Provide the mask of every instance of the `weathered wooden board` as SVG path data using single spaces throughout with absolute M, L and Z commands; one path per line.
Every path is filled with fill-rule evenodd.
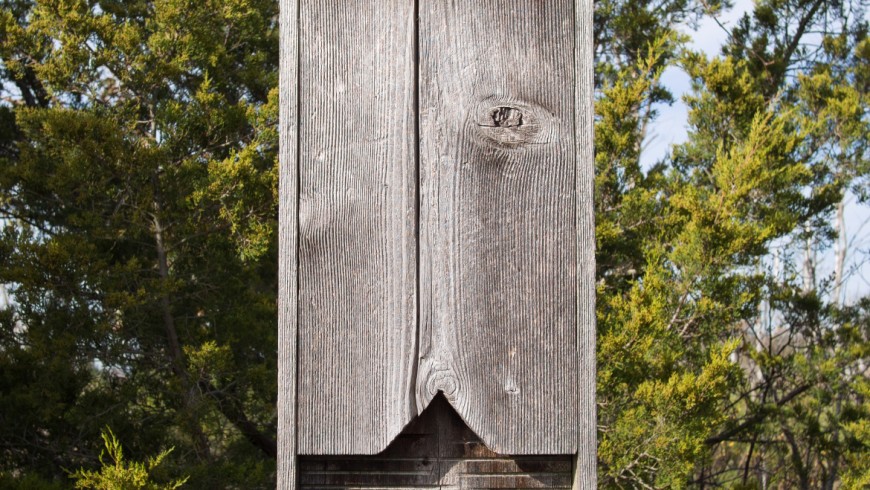
M 420 363 L 417 382 L 418 409 L 423 409 L 440 390 L 490 449 L 503 454 L 572 454 L 578 444 L 578 282 L 577 212 L 574 62 L 574 12 L 572 0 L 430 0 L 419 3 L 420 188 Z
M 575 105 L 576 163 L 577 255 L 577 297 L 578 397 L 578 419 L 577 448 L 573 486 L 574 490 L 597 489 L 597 425 L 596 392 L 596 293 L 595 229 L 593 197 L 594 187 L 594 70 L 593 0 L 575 0 L 574 23 L 574 83 Z
M 279 108 L 280 129 L 279 134 L 279 255 L 278 328 L 278 440 L 277 489 L 295 489 L 297 479 L 296 466 L 296 431 L 297 319 L 297 232 L 298 196 L 297 177 L 298 173 L 297 146 L 298 139 L 297 108 L 297 71 L 298 67 L 297 30 L 297 1 L 283 0 L 279 3 L 280 41 Z
M 296 454 L 361 455 L 378 453 L 441 391 L 480 439 L 436 445 L 460 479 L 426 469 L 427 457 L 416 461 L 415 450 L 426 452 L 428 435 L 403 434 L 384 454 L 336 460 L 353 462 L 306 473 L 306 457 L 302 464 L 302 485 L 348 485 L 356 464 L 366 471 L 397 472 L 411 479 L 393 485 L 429 485 L 433 474 L 443 486 L 565 486 L 565 462 L 550 470 L 548 457 L 507 458 L 498 454 L 575 454 L 574 489 L 595 488 L 595 429 L 594 228 L 592 204 L 592 0 L 380 0 L 372 2 L 281 0 L 281 251 L 279 327 L 279 488 L 296 488 Z M 377 487 L 393 481 L 369 475 L 359 485 Z M 485 472 L 510 474 L 512 479 L 477 477 Z M 541 464 L 539 479 L 527 479 Z
M 372 2 L 302 1 L 299 14 L 299 242 L 298 253 L 299 294 L 298 411 L 298 454 L 372 454 L 381 451 L 417 413 L 413 400 L 416 342 L 416 204 L 415 34 L 414 1 L 405 0 L 380 0 Z
M 299 486 L 304 489 L 373 488 L 411 489 L 422 488 L 461 489 L 476 488 L 527 488 L 566 489 L 571 487 L 573 464 L 571 455 L 508 456 L 495 453 L 486 447 L 474 433 L 470 431 L 444 398 L 439 395 L 428 408 L 403 431 L 382 454 L 367 456 L 302 456 L 299 465 Z

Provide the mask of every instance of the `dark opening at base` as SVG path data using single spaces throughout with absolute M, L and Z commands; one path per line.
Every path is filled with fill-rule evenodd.
M 440 394 L 382 453 L 370 456 L 299 456 L 299 486 L 306 489 L 323 488 L 431 488 L 435 487 L 473 489 L 544 488 L 571 488 L 573 464 L 573 457 L 569 455 L 539 456 L 507 456 L 492 452 L 465 424 L 445 399 Z

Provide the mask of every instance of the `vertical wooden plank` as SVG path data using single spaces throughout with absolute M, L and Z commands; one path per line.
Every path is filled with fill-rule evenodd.
M 579 363 L 578 394 L 578 422 L 577 449 L 573 486 L 574 490 L 591 490 L 597 488 L 597 416 L 596 393 L 596 320 L 595 291 L 596 277 L 594 203 L 594 76 L 593 0 L 575 0 L 575 26 L 574 49 L 576 156 L 577 168 L 576 188 L 577 220 L 577 323 Z
M 416 342 L 416 206 L 415 35 L 414 0 L 381 0 L 374 2 L 302 1 L 300 13 L 299 252 L 299 331 L 298 454 L 372 454 L 383 450 L 417 412 L 413 400 Z
M 280 0 L 279 7 L 279 185 L 279 277 L 278 310 L 278 453 L 277 489 L 292 490 L 296 488 L 296 401 L 297 345 L 297 212 L 298 193 L 297 180 L 298 171 L 297 148 L 297 105 L 298 33 L 297 26 L 298 0 Z
M 440 390 L 488 447 L 502 454 L 574 454 L 577 448 L 578 290 L 595 284 L 577 284 L 578 260 L 575 167 L 574 19 L 573 0 L 482 0 L 476 1 L 432 0 L 420 3 L 421 230 L 420 293 L 420 363 L 417 386 L 418 409 L 423 409 Z

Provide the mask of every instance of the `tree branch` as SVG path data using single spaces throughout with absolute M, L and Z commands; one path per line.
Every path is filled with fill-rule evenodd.
M 763 421 L 767 415 L 763 410 L 748 418 L 738 425 L 717 435 L 706 439 L 705 443 L 709 445 L 716 444 L 727 440 L 745 430 Z M 810 384 L 805 384 L 796 388 L 776 402 L 776 408 L 781 407 L 808 390 L 814 385 Z
M 277 459 L 277 441 L 264 433 L 247 416 L 239 400 L 218 389 L 211 382 L 204 380 L 200 380 L 199 385 L 204 394 L 213 398 L 219 411 L 234 425 L 249 442 L 271 458 Z

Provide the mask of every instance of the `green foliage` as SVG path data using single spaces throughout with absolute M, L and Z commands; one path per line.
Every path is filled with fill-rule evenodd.
M 722 56 L 712 58 L 689 49 L 675 30 L 698 15 L 710 15 L 727 6 L 676 2 L 597 3 L 600 96 L 596 106 L 596 218 L 598 249 L 598 331 L 599 456 L 602 486 L 621 488 L 679 488 L 694 484 L 757 488 L 828 488 L 836 482 L 856 488 L 863 486 L 870 452 L 863 430 L 868 418 L 865 392 L 868 336 L 865 302 L 844 311 L 831 285 L 843 277 L 805 287 L 795 266 L 808 240 L 819 248 L 831 243 L 838 231 L 828 224 L 847 189 L 865 197 L 868 171 L 867 27 L 860 15 L 861 4 L 789 1 L 763 2 L 735 28 Z M 641 168 L 642 140 L 655 119 L 655 104 L 671 100 L 660 80 L 667 66 L 679 67 L 691 77 L 694 90 L 684 99 L 689 109 L 689 139 L 649 169 Z M 813 50 L 807 32 L 821 32 L 821 49 Z
M 187 479 L 178 480 L 165 484 L 158 484 L 153 481 L 153 474 L 155 470 L 172 451 L 171 448 L 144 462 L 127 462 L 124 457 L 122 446 L 112 431 L 108 427 L 102 434 L 105 448 L 99 459 L 101 464 L 100 471 L 92 471 L 81 469 L 70 475 L 75 481 L 75 489 L 108 490 L 173 490 L 181 487 Z
M 68 482 L 63 482 L 59 480 L 48 480 L 36 474 L 31 473 L 20 475 L 14 475 L 10 473 L 0 472 L 0 488 L 9 489 L 34 490 L 62 490 L 69 487 Z
M 100 452 L 100 429 L 109 424 L 134 454 L 157 454 L 162 446 L 179 448 L 167 457 L 167 467 L 187 475 L 183 468 L 202 465 L 274 468 L 276 337 L 274 330 L 277 199 L 277 3 L 271 0 L 43 1 L 0 1 L 0 78 L 14 93 L 0 112 L 0 264 L 0 284 L 6 284 L 13 302 L 0 316 L 0 417 L 0 468 L 16 473 L 29 472 L 51 480 L 63 476 L 61 468 L 91 465 Z M 215 488 L 202 471 L 187 486 Z M 274 476 L 266 469 L 250 475 L 269 483 Z

